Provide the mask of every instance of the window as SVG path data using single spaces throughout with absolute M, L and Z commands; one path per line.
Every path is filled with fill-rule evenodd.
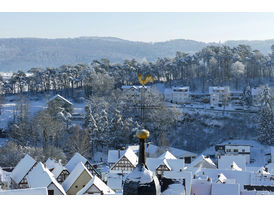
M 54 195 L 54 190 L 48 190 L 48 195 Z
M 245 149 L 242 149 L 242 152 L 245 152 Z
M 234 152 L 238 152 L 238 149 L 234 149 Z

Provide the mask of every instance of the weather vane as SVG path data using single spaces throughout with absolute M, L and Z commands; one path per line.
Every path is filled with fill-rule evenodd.
M 140 90 L 141 90 L 141 108 L 140 106 L 141 110 L 141 118 L 143 126 L 144 126 L 144 118 L 145 102 L 145 98 L 144 94 L 145 90 L 145 85 L 149 82 L 154 82 L 154 79 L 152 75 L 148 74 L 144 77 L 144 79 L 142 78 L 142 74 L 138 74 L 138 80 L 139 82 L 142 86 Z

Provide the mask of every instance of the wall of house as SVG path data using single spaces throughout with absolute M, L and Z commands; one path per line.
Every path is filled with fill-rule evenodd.
M 204 180 L 194 179 L 192 180 L 191 189 L 191 195 L 210 195 L 211 193 L 212 182 L 210 181 Z
M 82 173 L 72 185 L 68 191 L 67 192 L 68 195 L 76 195 L 78 191 L 79 191 L 93 178 L 84 170 Z
M 56 186 L 56 185 L 52 183 L 46 188 L 49 190 L 54 190 L 54 195 L 64 195 Z
M 101 195 L 101 191 L 96 187 L 93 185 L 83 194 L 88 195 L 92 194 L 97 195 Z

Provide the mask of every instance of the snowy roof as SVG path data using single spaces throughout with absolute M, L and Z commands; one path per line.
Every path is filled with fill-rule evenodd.
M 270 163 L 265 166 L 268 170 L 268 172 L 271 172 L 269 173 L 274 174 L 274 163 Z
M 86 185 L 86 186 L 81 189 L 77 194 L 78 195 L 82 195 L 86 192 L 87 192 L 89 188 L 93 185 L 97 187 L 104 195 L 107 194 L 115 194 L 115 192 L 109 187 L 99 178 L 97 176 L 93 176 L 93 177 Z
M 57 98 L 61 99 L 69 104 L 73 105 L 72 104 L 70 101 L 58 94 L 49 99 L 48 103 Z
M 47 187 L 52 183 L 59 189 L 61 193 L 66 194 L 63 188 L 57 181 L 54 177 L 54 175 L 40 162 L 38 162 L 38 163 L 30 172 L 26 177 L 29 185 L 32 188 L 43 187 Z
M 131 150 L 133 149 L 128 148 L 125 152 L 120 158 L 117 162 L 124 157 L 126 157 L 131 163 L 134 167 L 136 166 L 138 162 L 138 158 L 136 154 Z M 113 168 L 115 166 L 114 164 Z
M 165 165 L 169 170 L 174 171 L 179 171 L 184 169 L 184 160 L 182 159 L 167 159 L 151 158 L 147 158 L 146 160 L 146 164 L 148 168 L 152 171 L 154 171 L 161 165 Z
M 173 154 L 176 158 L 192 157 L 196 157 L 197 155 L 197 154 L 181 149 L 176 148 L 172 147 L 168 147 L 168 151 Z M 146 153 L 147 153 L 149 157 L 159 157 L 160 154 L 158 153 L 160 152 L 162 148 L 153 144 L 146 144 Z M 139 145 L 133 145 L 135 146 L 130 146 L 127 148 L 133 148 L 131 149 L 135 152 L 138 152 L 139 148 Z
M 243 170 L 239 167 L 238 166 L 233 160 L 231 167 L 233 169 L 231 170 L 241 171 Z
M 168 151 L 166 151 L 166 152 L 162 154 L 162 155 L 157 158 L 161 159 L 177 159 L 175 156 Z
M 266 173 L 265 167 L 262 167 L 255 173 L 264 175 L 268 175 L 271 173 L 267 172 Z
M 227 179 L 224 175 L 223 173 L 220 173 L 218 176 L 217 182 L 216 183 L 220 182 L 221 183 L 225 183 Z
M 78 163 L 82 162 L 84 165 L 88 160 L 80 154 L 76 152 L 74 155 L 69 161 L 66 165 L 65 167 L 67 168 L 69 172 L 72 172 Z
M 214 87 L 209 87 L 209 94 L 211 94 L 216 93 L 213 91 L 224 91 L 225 89 L 225 87 L 216 87 L 212 86 Z
M 46 166 L 49 170 L 54 169 L 57 163 L 56 161 L 50 158 L 49 157 L 45 163 Z
M 177 86 L 173 87 L 172 86 L 172 91 L 175 92 L 189 92 L 189 86 L 179 87 L 175 87 Z
M 211 195 L 240 195 L 240 185 L 238 184 L 222 184 L 212 183 L 212 188 Z
M 52 172 L 56 179 L 64 169 L 65 171 L 66 169 L 60 162 L 56 162 L 56 161 L 49 158 L 48 159 L 45 164 L 48 169 Z
M 122 156 L 124 155 L 125 151 L 126 150 L 120 150 L 120 158 L 119 155 L 119 150 L 109 150 L 108 153 L 108 163 L 116 163 L 121 157 Z
M 17 184 L 23 179 L 36 163 L 36 162 L 30 155 L 26 154 L 24 158 L 19 161 L 19 162 L 13 170 L 11 174 L 11 177 L 16 184 Z
M 239 183 L 241 186 L 246 185 L 250 185 L 251 174 L 252 174 L 251 172 L 241 171 L 230 170 L 224 169 L 214 169 L 202 168 L 199 173 L 201 174 L 201 173 L 211 178 L 212 179 L 217 181 L 217 178 L 220 173 L 221 173 L 228 179 L 235 179 L 236 183 Z
M 240 169 L 245 170 L 246 170 L 246 157 L 242 155 L 223 155 L 225 156 L 220 156 L 218 159 L 218 168 L 221 169 L 232 169 L 236 170 L 240 168 Z M 234 165 L 233 163 L 234 161 Z
M 123 181 L 122 175 L 115 174 L 113 173 L 109 173 L 108 175 L 107 184 L 109 187 L 115 190 L 121 190 L 122 188 L 122 179 Z
M 39 188 L 31 188 L 23 189 L 7 190 L 0 190 L 0 195 L 48 195 L 48 192 L 46 187 L 41 187 Z
M 205 155 L 201 155 L 195 159 L 190 165 L 190 167 L 208 168 L 212 168 L 216 169 L 216 166 L 211 159 L 204 156 Z
M 183 185 L 180 183 L 176 183 L 168 185 L 168 187 L 164 192 L 163 190 L 162 195 L 185 195 L 185 189 L 184 185 Z
M 154 171 L 161 165 L 165 165 L 170 171 L 171 169 L 166 160 L 166 159 L 151 158 L 147 158 L 146 160 L 146 164 L 148 168 L 152 171 Z
M 137 183 L 142 184 L 151 183 L 153 180 L 153 172 L 149 170 L 148 171 L 145 167 L 141 167 L 141 171 L 140 172 L 139 168 L 135 168 L 132 172 L 127 175 L 126 180 L 126 181 L 139 182 Z
M 140 85 L 122 85 L 122 87 L 120 88 L 125 89 L 129 89 L 133 88 L 134 89 L 138 89 L 142 88 L 143 86 Z M 144 88 L 148 89 L 146 88 L 150 88 L 150 86 L 144 86 L 145 87 Z
M 185 166 L 185 162 L 184 159 L 166 159 L 167 164 L 168 164 L 172 171 L 179 171 L 183 170 Z
M 85 171 L 89 174 L 92 179 L 93 176 L 84 165 L 82 162 L 79 162 L 70 174 L 62 184 L 63 187 L 65 191 L 68 191 L 73 184 L 81 174 Z

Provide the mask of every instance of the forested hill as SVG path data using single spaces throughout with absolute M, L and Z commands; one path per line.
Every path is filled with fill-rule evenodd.
M 174 57 L 177 51 L 185 52 L 193 54 L 209 44 L 191 40 L 185 40 L 181 39 L 155 43 L 134 42 L 112 37 L 82 37 L 80 38 L 52 39 L 30 38 L 12 38 L 0 39 L 0 71 L 3 72 L 7 71 L 28 70 L 34 67 L 57 67 L 64 64 L 91 63 L 90 62 L 95 59 L 99 60 L 103 58 L 107 58 L 113 63 L 121 63 L 126 59 L 130 59 L 134 58 L 138 61 L 145 59 L 148 61 L 153 61 L 160 57 Z M 229 41 L 224 44 L 234 46 L 243 43 L 249 45 L 254 49 L 257 49 L 266 54 L 271 52 L 271 44 L 274 44 L 274 40 L 268 40 L 266 41 Z

